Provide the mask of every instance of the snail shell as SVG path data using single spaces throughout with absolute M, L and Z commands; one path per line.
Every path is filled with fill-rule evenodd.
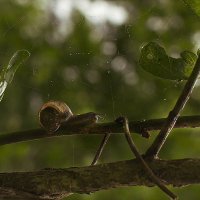
M 62 122 L 67 121 L 71 116 L 72 118 L 73 114 L 71 110 L 64 102 L 58 101 L 49 101 L 42 106 L 39 112 L 39 121 L 42 127 L 51 133 L 55 132 L 60 126 Z

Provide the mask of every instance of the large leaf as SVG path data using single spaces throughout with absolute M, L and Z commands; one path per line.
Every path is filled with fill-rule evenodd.
M 183 0 L 185 3 L 186 4 L 199 16 L 200 16 L 200 0 Z
M 173 80 L 187 80 L 190 75 L 197 59 L 197 57 L 194 53 L 187 51 L 182 52 L 180 56 L 182 57 L 178 58 L 173 58 L 167 55 L 164 48 L 153 42 L 150 42 L 142 48 L 140 57 L 139 62 L 140 66 L 145 70 L 150 73 L 161 78 Z
M 2 100 L 4 93 L 7 87 L 7 85 L 11 83 L 15 74 L 15 73 L 20 65 L 30 56 L 30 53 L 26 50 L 18 50 L 18 51 L 14 53 L 14 54 L 11 58 L 7 66 L 4 67 L 0 73 L 0 101 Z

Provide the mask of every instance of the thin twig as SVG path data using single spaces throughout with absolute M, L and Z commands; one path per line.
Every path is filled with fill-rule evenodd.
M 130 130 L 129 132 L 129 127 L 127 118 L 123 117 L 120 117 L 115 121 L 123 123 L 123 126 L 126 139 L 129 145 L 131 150 L 134 154 L 136 158 L 137 159 L 141 162 L 142 166 L 146 173 L 157 186 L 165 193 L 171 198 L 173 199 L 177 199 L 177 196 L 170 191 L 164 184 L 153 172 L 142 157 L 139 152 L 134 142 L 131 137 Z
M 93 134 L 99 134 L 99 135 L 107 133 L 115 134 L 119 134 L 123 133 L 123 131 L 122 127 L 118 124 L 113 122 L 108 122 L 110 123 L 97 123 L 91 126 L 82 126 L 69 124 L 61 125 L 61 126 L 56 132 L 52 134 L 48 134 L 45 130 L 41 128 L 21 131 L 2 134 L 1 132 L 0 137 L 0 146 L 14 143 L 34 140 L 38 139 L 56 137 L 60 137 L 72 135 Z M 136 121 L 130 121 L 129 124 L 130 132 L 135 133 L 142 135 L 142 133 L 144 129 L 147 131 L 160 130 L 161 128 L 164 124 L 166 120 L 166 118 L 163 118 L 159 119 L 155 119 Z M 193 128 L 200 127 L 200 115 L 195 115 L 197 116 L 183 116 L 178 119 L 176 124 L 174 128 Z
M 99 148 L 98 148 L 94 158 L 91 164 L 91 166 L 96 165 L 96 164 L 98 161 L 102 153 L 105 146 L 106 145 L 109 138 L 111 134 L 109 133 L 107 134 L 105 134 L 100 144 Z
M 181 111 L 182 111 L 190 96 L 197 80 L 199 76 L 200 70 L 200 57 L 199 55 L 193 70 L 187 82 L 186 83 L 184 88 L 175 105 L 172 111 L 170 111 L 168 116 L 164 125 L 160 131 L 158 135 L 152 144 L 148 149 L 145 154 L 145 156 L 149 157 L 153 157 L 155 158 L 157 157 L 169 134 L 173 128 L 179 116 Z

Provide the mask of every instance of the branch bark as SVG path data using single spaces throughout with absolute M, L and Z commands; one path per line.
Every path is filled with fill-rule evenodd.
M 0 173 L 0 199 L 2 199 L 9 196 L 9 199 L 15 198 L 15 194 L 20 199 L 61 199 L 73 193 L 88 194 L 96 191 L 125 186 L 144 186 L 151 187 L 156 185 L 146 176 L 140 163 L 136 160 L 129 160 L 127 161 L 123 161 L 92 166 L 84 167 L 77 167 L 65 169 L 48 169 L 32 172 L 22 172 Z M 191 184 L 200 184 L 200 159 L 189 159 L 171 160 L 146 160 L 147 163 L 158 177 L 167 185 L 172 185 L 178 187 L 185 186 Z
M 184 108 L 186 104 L 189 99 L 191 94 L 198 79 L 200 72 L 200 56 L 198 56 L 198 57 L 192 72 L 181 93 L 174 107 L 169 113 L 165 123 L 164 124 L 156 138 L 152 144 L 148 149 L 145 154 L 147 156 L 156 158 L 158 155 L 168 136 L 175 125 L 177 120 L 180 115 L 181 112 Z
M 45 130 L 40 128 L 36 129 L 29 130 L 10 133 L 2 134 L 0 136 L 0 146 L 13 143 L 26 141 L 44 138 L 51 137 L 57 137 L 76 134 L 103 134 L 110 133 L 114 134 L 123 133 L 123 128 L 118 124 L 114 122 L 109 122 L 111 123 L 97 123 L 91 126 L 80 126 L 67 124 L 67 123 L 61 126 L 56 132 L 52 134 L 48 134 Z M 130 132 L 133 132 L 142 135 L 146 138 L 146 135 L 143 135 L 144 131 L 160 130 L 161 128 L 164 124 L 166 120 L 166 118 L 162 118 L 160 119 L 155 119 L 136 121 L 131 121 L 129 122 Z M 174 128 L 185 128 L 192 127 L 190 128 L 200 127 L 200 115 L 195 115 L 197 116 L 183 116 L 178 119 L 176 123 Z

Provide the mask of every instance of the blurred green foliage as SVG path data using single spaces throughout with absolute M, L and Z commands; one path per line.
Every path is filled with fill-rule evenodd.
M 200 2 L 197 0 L 183 0 L 193 11 L 194 12 L 199 16 L 200 16 Z
M 185 82 L 177 82 L 156 78 L 139 67 L 138 63 L 141 47 L 151 41 L 156 41 L 164 46 L 169 56 L 176 57 L 184 50 L 188 50 L 194 52 L 198 49 L 200 40 L 199 19 L 182 1 L 165 0 L 133 1 L 106 1 L 111 7 L 115 5 L 124 9 L 127 15 L 127 19 L 120 23 L 115 23 L 110 20 L 95 23 L 89 19 L 96 16 L 85 15 L 76 5 L 68 17 L 60 17 L 68 11 L 62 11 L 63 6 L 56 12 L 57 6 L 62 0 L 41 1 L 15 0 L 0 0 L 0 66 L 5 66 L 8 60 L 17 50 L 24 49 L 28 50 L 31 54 L 30 58 L 16 73 L 14 80 L 8 88 L 0 105 L 1 113 L 0 127 L 2 133 L 39 127 L 37 116 L 39 109 L 44 102 L 54 99 L 66 102 L 75 114 L 92 111 L 105 115 L 104 121 L 111 121 L 120 115 L 125 115 L 131 120 L 136 120 L 165 117 L 172 108 Z M 14 171 L 35 170 L 47 167 L 64 167 L 89 165 L 101 139 L 101 136 L 71 136 L 71 137 L 47 139 L 3 146 L 0 151 L 0 171 Z M 200 139 L 198 129 L 174 130 L 160 154 L 162 158 L 171 159 L 197 156 L 200 149 L 199 145 Z M 72 195 L 69 199 L 122 199 L 158 199 L 166 197 L 158 188 L 132 187 L 99 192 L 89 195 Z M 123 135 L 113 135 L 107 145 L 100 162 L 108 162 L 133 158 Z M 199 114 L 200 100 L 199 85 L 198 83 L 183 113 L 188 115 Z M 184 199 L 192 198 L 197 199 L 200 194 L 196 186 L 191 186 L 180 189 L 173 189 Z M 152 133 L 151 139 L 147 140 L 133 134 L 134 139 L 142 153 L 151 143 L 156 134 Z M 84 2 L 98 5 L 102 1 L 82 1 Z

